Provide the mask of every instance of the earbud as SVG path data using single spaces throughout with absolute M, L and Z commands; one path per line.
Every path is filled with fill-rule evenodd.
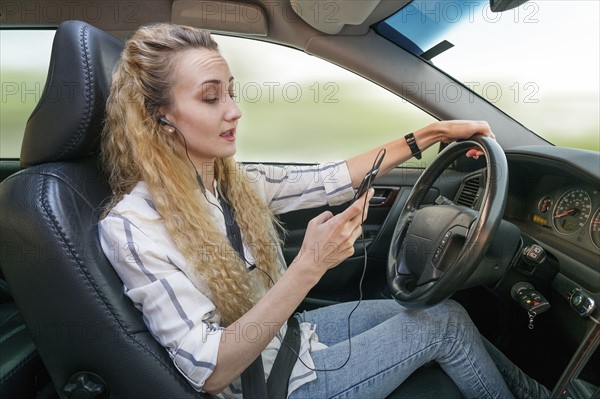
M 169 133 L 174 133 L 176 130 L 177 129 L 175 125 L 164 116 L 160 116 L 159 121 L 160 122 L 164 125 L 170 126 L 169 127 L 167 130 Z

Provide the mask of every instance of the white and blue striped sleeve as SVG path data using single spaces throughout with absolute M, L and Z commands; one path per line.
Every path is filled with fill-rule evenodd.
M 197 390 L 201 390 L 204 383 L 215 367 L 222 330 L 212 319 L 214 315 L 215 307 L 211 300 L 199 290 L 173 260 L 176 256 L 168 253 L 164 244 L 165 238 L 160 236 L 161 230 L 156 228 L 156 221 L 145 224 L 143 230 L 138 224 L 144 223 L 143 218 L 128 217 L 112 212 L 98 224 L 102 248 L 125 285 L 125 293 L 142 313 L 144 321 L 153 335 L 167 350 L 176 366 Z
M 296 210 L 328 205 L 339 205 L 352 199 L 354 192 L 349 172 L 345 161 L 338 161 L 329 163 L 313 165 L 289 165 L 283 166 L 262 164 L 250 165 L 245 165 L 245 174 L 256 183 L 262 183 L 265 199 L 273 213 L 280 214 Z

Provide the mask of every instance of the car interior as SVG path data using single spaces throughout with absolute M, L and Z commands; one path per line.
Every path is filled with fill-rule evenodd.
M 50 12 L 50 2 L 15 1 L 2 4 L 1 29 L 56 28 L 46 83 L 38 104 L 27 121 L 19 159 L 2 159 L 0 194 L 0 396 L 8 398 L 53 398 L 210 397 L 193 389 L 146 327 L 141 315 L 123 293 L 123 285 L 100 247 L 96 223 L 111 193 L 99 160 L 99 142 L 112 72 L 127 37 L 140 25 L 161 22 L 190 25 L 236 37 L 247 37 L 291 47 L 339 65 L 391 91 L 439 119 L 473 119 L 489 121 L 497 140 L 478 138 L 439 147 L 440 153 L 426 169 L 403 165 L 377 178 L 363 237 L 356 242 L 355 255 L 327 273 L 304 300 L 301 309 L 312 309 L 346 301 L 392 298 L 407 306 L 430 306 L 450 297 L 464 306 L 482 334 L 518 366 L 549 389 L 553 398 L 600 398 L 600 311 L 595 307 L 600 298 L 600 160 L 599 152 L 554 146 L 532 132 L 480 96 L 464 96 L 458 101 L 437 101 L 416 88 L 407 91 L 404 82 L 434 82 L 452 84 L 468 95 L 471 90 L 430 63 L 433 52 L 417 54 L 382 35 L 382 22 L 408 5 L 411 0 L 285 0 L 279 1 L 155 0 L 118 2 L 119 19 L 108 4 L 76 0 L 59 14 Z M 389 398 L 462 398 L 455 384 L 436 364 L 427 364 L 398 387 Z M 349 204 L 290 212 L 279 217 L 285 228 L 283 251 L 287 262 L 291 262 L 300 249 L 308 221 L 327 209 L 337 214 Z M 480 147 L 486 156 L 471 160 L 460 156 L 473 146 Z M 322 16 L 335 9 L 335 18 L 317 18 L 314 12 L 300 12 L 318 5 Z M 492 0 L 498 10 L 520 2 Z M 418 240 L 430 236 L 428 247 Z

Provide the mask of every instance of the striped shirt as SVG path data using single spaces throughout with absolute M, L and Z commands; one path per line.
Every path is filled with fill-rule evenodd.
M 201 391 L 204 383 L 216 366 L 219 343 L 228 338 L 219 324 L 220 318 L 207 286 L 197 275 L 170 238 L 145 183 L 140 181 L 98 225 L 102 248 L 124 284 L 124 292 L 142 313 L 145 324 L 158 342 L 165 347 L 177 368 L 196 390 Z M 354 193 L 346 163 L 341 162 L 307 166 L 287 167 L 257 164 L 240 166 L 243 175 L 275 214 L 326 205 L 338 205 L 350 200 Z M 325 346 L 317 341 L 316 326 L 306 323 L 300 323 L 301 343 L 299 356 L 302 362 L 296 361 L 289 382 L 289 394 L 305 383 L 317 379 L 310 353 Z M 265 375 L 269 374 L 286 329 L 285 324 L 262 353 Z M 211 216 L 221 234 L 226 235 L 225 220 L 217 198 L 207 191 L 207 198 L 216 205 L 211 207 Z M 238 377 L 218 396 L 225 398 L 242 398 L 241 382 Z M 248 246 L 244 245 L 245 258 L 251 265 L 255 259 Z M 253 333 L 242 328 L 233 339 L 239 339 L 240 335 Z M 287 268 L 279 247 L 280 267 Z

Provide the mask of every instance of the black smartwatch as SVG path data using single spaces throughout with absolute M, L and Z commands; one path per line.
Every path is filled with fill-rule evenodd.
M 413 133 L 411 133 L 413 132 L 409 133 L 404 136 L 405 140 L 411 151 L 413 156 L 418 160 L 420 160 L 422 156 L 421 151 L 416 142 L 416 140 Z

